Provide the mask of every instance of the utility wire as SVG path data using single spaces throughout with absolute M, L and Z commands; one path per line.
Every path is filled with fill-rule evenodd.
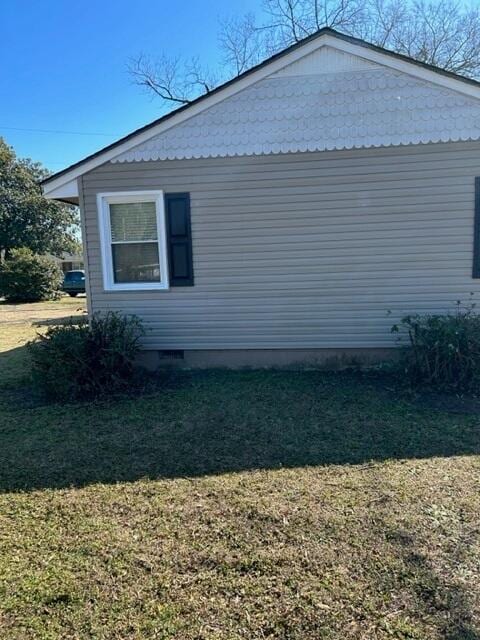
M 0 125 L 0 130 L 10 130 L 15 131 L 36 132 L 40 133 L 61 134 L 87 136 L 97 136 L 114 137 L 122 134 L 109 133 L 87 132 L 69 131 L 55 130 L 43 129 L 27 128 L 11 127 L 7 127 Z

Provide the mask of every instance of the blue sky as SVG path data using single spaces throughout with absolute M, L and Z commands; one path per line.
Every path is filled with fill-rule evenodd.
M 0 109 L 0 134 L 16 151 L 18 155 L 40 161 L 53 171 L 57 171 L 162 115 L 160 102 L 152 100 L 130 81 L 126 68 L 127 59 L 141 52 L 149 54 L 197 55 L 213 66 L 218 61 L 217 34 L 218 18 L 226 15 L 226 10 L 239 14 L 260 8 L 260 0 L 237 0 L 229 4 L 221 0 L 172 2 L 167 0 L 89 0 L 79 3 L 66 0 L 47 0 L 43 2 L 12 0 L 0 3 L 0 58 L 2 62 Z M 44 133 L 37 130 L 89 134 Z

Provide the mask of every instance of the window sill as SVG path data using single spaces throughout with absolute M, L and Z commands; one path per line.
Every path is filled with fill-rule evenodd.
M 137 284 L 126 284 L 110 285 L 104 288 L 105 292 L 110 292 L 127 291 L 131 292 L 138 291 L 166 291 L 170 288 L 168 284 L 150 283 L 139 283 Z

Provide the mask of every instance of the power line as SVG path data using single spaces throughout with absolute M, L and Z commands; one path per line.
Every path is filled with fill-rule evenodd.
M 29 128 L 11 127 L 7 127 L 0 125 L 0 129 L 15 131 L 33 132 L 65 135 L 95 136 L 115 137 L 121 135 L 116 133 L 109 133 L 87 132 L 69 131 L 57 130 L 41 129 Z

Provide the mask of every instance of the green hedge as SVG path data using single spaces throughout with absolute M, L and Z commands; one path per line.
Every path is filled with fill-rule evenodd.
M 18 249 L 12 251 L 10 256 L 0 264 L 0 295 L 4 296 L 8 302 L 33 302 L 52 299 L 59 297 L 63 281 L 63 273 L 52 258 L 33 254 L 29 249 Z

